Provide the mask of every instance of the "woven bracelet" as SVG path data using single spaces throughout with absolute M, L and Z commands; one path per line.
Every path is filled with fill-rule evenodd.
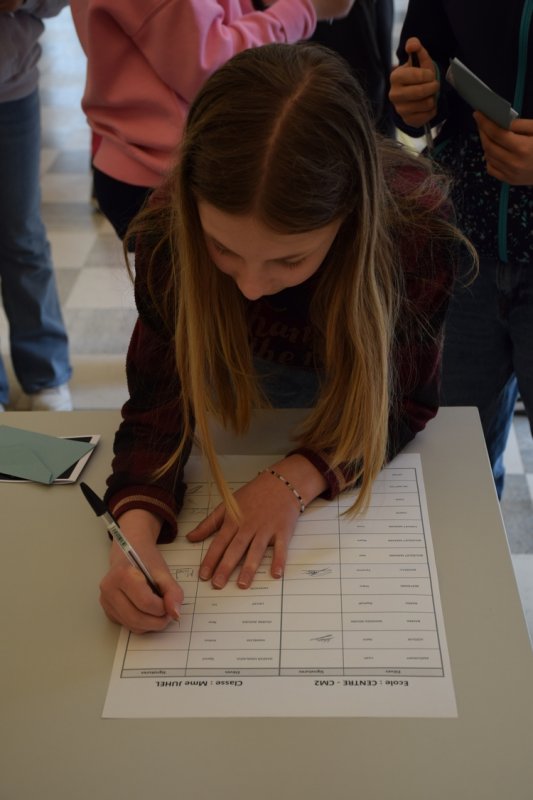
M 293 494 L 299 503 L 301 515 L 305 510 L 305 505 L 302 497 L 293 485 L 283 476 L 275 470 L 270 468 L 268 468 L 259 472 L 258 474 L 268 473 L 272 475 L 278 479 L 287 486 L 287 487 Z

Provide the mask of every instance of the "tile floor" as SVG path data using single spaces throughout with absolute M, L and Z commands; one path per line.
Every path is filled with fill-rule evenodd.
M 117 408 L 125 398 L 124 356 L 135 317 L 132 291 L 124 265 L 120 244 L 109 225 L 91 206 L 89 161 L 90 135 L 79 103 L 84 81 L 84 58 L 74 32 L 69 10 L 65 9 L 58 17 L 49 20 L 42 40 L 41 85 L 43 132 L 42 165 L 43 212 L 52 247 L 60 294 L 70 338 L 72 359 L 75 369 L 72 386 L 75 408 Z M 508 478 L 502 509 L 519 587 L 533 639 L 533 444 L 526 417 L 516 416 L 507 454 Z M 7 323 L 0 309 L 0 345 L 5 353 L 7 340 Z M 406 0 L 396 0 L 397 23 L 394 31 L 397 36 Z

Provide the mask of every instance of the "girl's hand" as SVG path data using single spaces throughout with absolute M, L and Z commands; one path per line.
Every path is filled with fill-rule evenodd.
M 437 114 L 437 97 L 440 86 L 439 82 L 436 78 L 435 66 L 429 54 L 422 45 L 419 39 L 411 36 L 407 41 L 405 47 L 406 52 L 409 56 L 409 60 L 404 64 L 395 68 L 391 73 L 389 98 L 396 111 L 402 118 L 406 124 L 415 127 L 420 127 L 431 121 Z M 413 66 L 413 57 L 414 53 L 418 58 L 419 66 Z
M 211 580 L 214 588 L 223 588 L 239 563 L 243 561 L 237 580 L 237 585 L 244 589 L 249 587 L 269 545 L 274 545 L 271 572 L 273 578 L 282 577 L 286 560 L 288 547 L 300 513 L 300 504 L 290 489 L 280 479 L 266 471 L 236 491 L 235 496 L 241 511 L 241 517 L 238 522 L 229 514 L 223 505 L 218 506 L 203 522 L 186 536 L 190 541 L 197 542 L 215 535 L 200 568 L 200 579 Z M 326 488 L 325 479 L 308 460 L 301 456 L 294 454 L 273 467 L 297 489 L 306 505 Z
M 153 593 L 140 570 L 132 566 L 118 545 L 113 541 L 110 557 L 110 568 L 100 584 L 100 602 L 106 614 L 112 621 L 125 626 L 134 633 L 163 630 L 170 622 L 179 620 L 179 611 L 183 598 L 183 592 L 173 578 L 156 544 L 161 522 L 157 517 L 144 510 L 131 510 L 121 516 L 119 526 L 148 569 L 163 593 L 163 599 Z

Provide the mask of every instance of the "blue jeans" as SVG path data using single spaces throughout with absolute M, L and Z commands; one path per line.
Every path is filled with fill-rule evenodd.
M 0 104 L 0 275 L 2 299 L 9 324 L 11 357 L 15 373 L 24 391 L 29 394 L 66 383 L 71 375 L 67 335 L 62 317 L 46 233 L 41 217 L 39 165 L 40 153 L 40 107 L 38 90 L 25 98 Z M 6 373 L 0 358 L 0 403 L 5 404 L 8 399 L 8 386 Z
M 498 496 L 502 495 L 504 480 L 503 454 L 512 422 L 514 406 L 519 388 L 531 424 L 533 412 L 533 265 L 504 263 L 495 258 L 481 256 L 479 275 L 470 286 L 456 288 L 447 317 L 443 360 L 442 405 L 476 406 L 479 411 Z

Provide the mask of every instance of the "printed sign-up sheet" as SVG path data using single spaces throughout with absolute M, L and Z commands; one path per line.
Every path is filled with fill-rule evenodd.
M 283 579 L 271 578 L 269 550 L 249 590 L 238 589 L 234 579 L 222 590 L 214 590 L 210 583 L 198 580 L 199 565 L 209 542 L 190 544 L 185 537 L 221 500 L 202 460 L 192 458 L 186 473 L 188 488 L 175 542 L 161 547 L 166 561 L 185 594 L 180 623 L 171 623 L 164 632 L 136 635 L 121 631 L 104 709 L 103 717 L 235 717 L 288 716 L 453 717 L 457 715 L 420 455 L 404 453 L 383 469 L 373 487 L 370 506 L 364 514 L 354 517 L 345 513 L 354 501 L 354 491 L 343 492 L 335 501 L 315 500 L 301 516 L 291 543 Z M 272 456 L 222 456 L 221 463 L 233 491 L 273 460 Z

